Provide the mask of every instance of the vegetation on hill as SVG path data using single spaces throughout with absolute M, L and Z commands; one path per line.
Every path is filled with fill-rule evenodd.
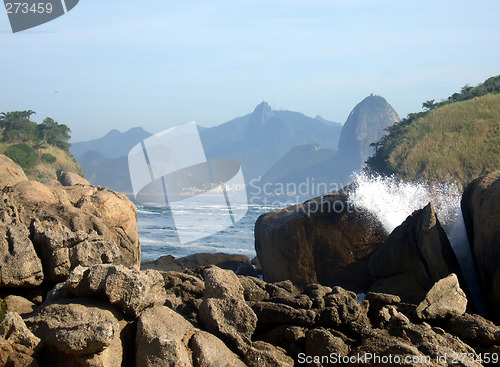
M 465 86 L 460 93 L 455 93 L 446 100 L 436 103 L 432 100 L 423 103 L 424 112 L 409 114 L 407 118 L 387 129 L 389 133 L 373 145 L 377 152 L 367 160 L 367 171 L 388 175 L 393 175 L 408 180 L 447 181 L 455 181 L 465 185 L 473 179 L 490 171 L 500 169 L 500 76 L 490 78 L 476 87 Z
M 32 110 L 22 111 L 4 112 L 0 113 L 0 153 L 4 154 L 20 165 L 30 179 L 46 183 L 56 182 L 58 173 L 63 170 L 77 173 L 83 176 L 83 172 L 70 153 L 70 128 L 64 124 L 60 124 L 49 117 L 45 118 L 42 123 L 38 124 L 30 120 L 31 116 L 36 113 Z

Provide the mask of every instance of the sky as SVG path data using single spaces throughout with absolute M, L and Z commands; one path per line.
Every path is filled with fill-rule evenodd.
M 402 117 L 422 110 L 422 102 L 432 99 L 438 101 L 446 98 L 466 85 L 477 85 L 489 77 L 500 74 L 500 0 L 463 1 L 459 0 L 365 0 L 311 0 L 305 1 L 285 0 L 177 1 L 81 0 L 75 8 L 63 16 L 41 26 L 13 34 L 6 13 L 0 11 L 0 112 L 31 109 L 37 113 L 32 119 L 38 122 L 49 116 L 71 128 L 73 142 L 99 138 L 112 129 L 125 131 L 138 125 L 153 133 L 193 120 L 203 126 L 213 126 L 251 112 L 261 101 L 266 101 L 274 108 L 300 112 L 311 117 L 319 115 L 328 120 L 344 123 L 354 106 L 371 93 L 383 96 Z

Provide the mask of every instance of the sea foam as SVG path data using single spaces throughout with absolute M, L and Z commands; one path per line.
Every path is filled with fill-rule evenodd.
M 464 223 L 460 206 L 462 191 L 456 184 L 450 183 L 430 184 L 423 182 L 408 182 L 392 177 L 372 176 L 363 173 L 353 175 L 354 188 L 349 194 L 349 201 L 354 205 L 365 209 L 380 220 L 385 229 L 390 233 L 415 211 L 424 207 L 432 201 L 439 221 L 446 233 L 462 270 L 467 285 L 471 293 L 478 312 L 484 311 L 484 305 L 478 284 L 477 274 Z

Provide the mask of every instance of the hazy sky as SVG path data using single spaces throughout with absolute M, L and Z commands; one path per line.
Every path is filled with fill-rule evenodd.
M 343 123 L 354 106 L 372 92 L 384 96 L 402 117 L 421 110 L 422 101 L 432 99 L 441 100 L 468 84 L 474 85 L 500 73 L 500 0 L 459 1 L 438 0 L 302 1 L 286 0 L 176 1 L 82 0 L 71 12 L 51 22 L 24 32 L 12 34 L 6 13 L 0 12 L 1 77 L 0 112 L 31 109 L 37 112 L 33 119 L 39 122 L 47 115 L 72 128 L 73 141 L 97 138 L 114 128 L 124 131 L 137 125 L 153 133 L 169 127 L 194 120 L 206 126 L 222 123 L 250 112 L 264 99 L 276 109 L 286 109 Z

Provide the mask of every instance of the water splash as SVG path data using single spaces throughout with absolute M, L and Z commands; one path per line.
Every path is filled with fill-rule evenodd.
M 391 177 L 370 176 L 364 174 L 354 174 L 354 190 L 349 193 L 349 201 L 356 206 L 364 208 L 380 220 L 385 229 L 390 233 L 415 211 L 424 207 L 432 200 L 439 221 L 447 235 L 459 263 L 466 282 L 479 314 L 484 310 L 484 303 L 479 289 L 476 269 L 468 240 L 460 206 L 460 202 L 462 194 L 460 187 L 453 183 L 431 184 L 420 182 L 408 182 Z
M 378 218 L 389 233 L 415 211 L 424 207 L 432 200 L 435 210 L 443 227 L 447 227 L 456 220 L 457 211 L 460 207 L 461 192 L 458 186 L 450 183 L 431 185 L 419 182 L 407 182 L 391 177 L 384 177 L 378 176 L 370 177 L 365 174 L 354 174 L 354 191 L 349 194 L 350 203 L 367 210 Z

